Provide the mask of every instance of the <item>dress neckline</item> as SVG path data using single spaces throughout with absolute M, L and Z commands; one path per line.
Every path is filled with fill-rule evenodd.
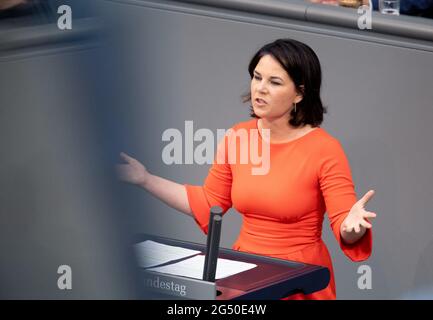
M 267 143 L 272 146 L 282 146 L 290 144 L 301 140 L 305 138 L 311 134 L 312 133 L 321 130 L 321 127 L 316 127 L 312 130 L 311 130 L 299 137 L 285 142 L 276 142 L 278 143 L 273 142 L 269 142 L 264 139 L 263 138 L 261 134 L 261 130 L 259 129 L 258 124 L 259 118 L 255 119 L 255 127 L 258 131 L 259 136 L 261 140 Z

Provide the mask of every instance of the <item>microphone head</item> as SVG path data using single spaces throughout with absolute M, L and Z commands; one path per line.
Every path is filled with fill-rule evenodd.
M 223 213 L 223 209 L 219 206 L 212 206 L 210 209 L 211 213 L 213 214 L 222 215 Z

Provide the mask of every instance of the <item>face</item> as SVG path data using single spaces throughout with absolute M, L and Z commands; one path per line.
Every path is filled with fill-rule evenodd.
M 278 61 L 270 55 L 264 55 L 259 61 L 254 71 L 254 75 L 251 81 L 251 99 L 254 112 L 258 117 L 270 120 L 285 118 L 288 120 L 294 103 L 299 103 L 302 99 L 302 95 L 297 93 L 294 83 Z

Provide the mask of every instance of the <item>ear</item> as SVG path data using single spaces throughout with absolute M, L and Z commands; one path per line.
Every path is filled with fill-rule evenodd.
M 294 100 L 295 103 L 298 103 L 302 101 L 303 99 L 304 91 L 304 87 L 305 89 L 304 85 L 300 85 L 298 89 L 297 90 L 297 94 Z

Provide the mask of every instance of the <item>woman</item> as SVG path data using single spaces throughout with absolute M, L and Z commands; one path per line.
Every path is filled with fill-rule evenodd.
M 303 43 L 289 39 L 280 39 L 261 48 L 252 59 L 249 65 L 251 80 L 250 93 L 244 98 L 251 102 L 252 120 L 235 125 L 225 139 L 240 130 L 270 132 L 269 136 L 259 134 L 259 143 L 270 147 L 270 165 L 267 174 L 255 175 L 251 173 L 252 164 L 226 161 L 215 161 L 211 168 L 203 186 L 181 185 L 150 174 L 141 163 L 125 154 L 120 154 L 127 163 L 119 166 L 120 179 L 140 186 L 172 207 L 193 217 L 202 230 L 206 233 L 210 207 L 216 205 L 222 207 L 225 213 L 232 205 L 244 217 L 239 237 L 233 247 L 236 250 L 329 267 L 331 279 L 327 288 L 309 295 L 294 294 L 288 299 L 336 299 L 336 292 L 331 258 L 321 237 L 324 214 L 327 210 L 332 229 L 344 253 L 354 261 L 362 261 L 370 256 L 372 248 L 371 223 L 366 219 L 374 218 L 377 214 L 365 211 L 364 206 L 375 193 L 371 189 L 357 202 L 348 161 L 339 142 L 320 127 L 325 110 L 320 99 L 321 69 L 319 61 L 313 50 Z M 217 156 L 230 154 L 226 143 L 220 143 Z M 251 133 L 249 143 L 254 143 Z

